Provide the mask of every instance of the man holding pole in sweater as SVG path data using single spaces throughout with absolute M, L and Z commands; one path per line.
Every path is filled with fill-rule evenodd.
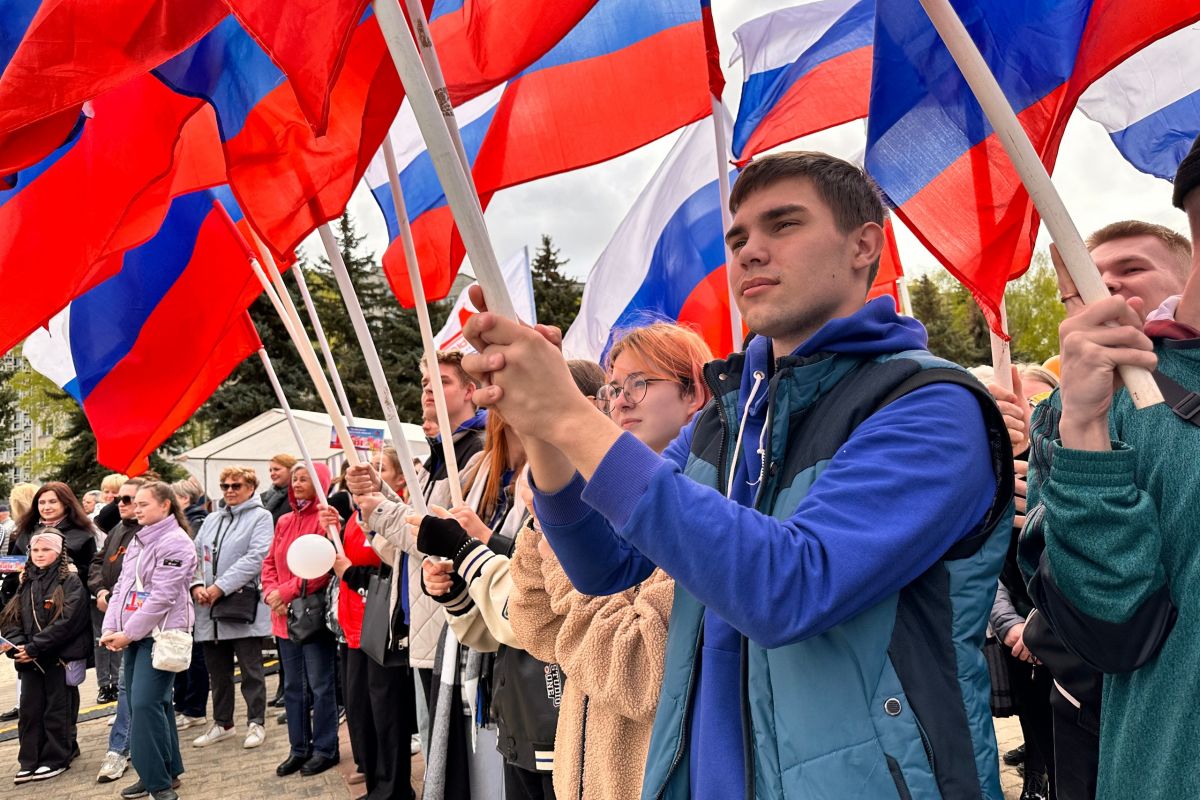
M 743 170 L 731 197 L 731 285 L 743 317 L 756 336 L 745 352 L 706 366 L 704 377 L 715 396 L 660 457 L 619 428 L 576 392 L 551 329 L 532 330 L 486 313 L 471 319 L 465 332 L 479 352 L 463 365 L 492 382 L 475 393 L 476 402 L 496 407 L 524 439 L 535 481 L 537 512 L 549 542 L 578 590 L 595 595 L 622 591 L 661 566 L 677 583 L 661 697 L 647 760 L 644 796 L 672 798 L 797 797 L 1001 797 L 981 644 L 1012 517 L 1012 455 L 1002 418 L 987 392 L 960 369 L 929 355 L 920 323 L 896 315 L 889 299 L 863 304 L 881 253 L 884 210 L 875 187 L 858 167 L 821 153 L 783 153 L 760 159 Z
M 1061 416 L 1048 479 L 1041 489 L 1045 512 L 1045 550 L 1030 588 L 1042 613 L 1066 646 L 1104 674 L 1097 798 L 1200 796 L 1200 743 L 1195 736 L 1194 704 L 1200 685 L 1195 665 L 1200 643 L 1196 625 L 1200 615 L 1200 599 L 1192 589 L 1200 578 L 1200 551 L 1195 536 L 1200 515 L 1200 394 L 1200 279 L 1194 251 L 1192 272 L 1183 293 L 1153 310 L 1118 295 L 1073 313 L 1060 327 L 1062 358 Z M 1156 368 L 1176 385 L 1176 396 L 1164 389 L 1167 403 L 1137 412 L 1114 374 L 1121 364 Z M 1175 177 L 1174 203 L 1187 212 L 1194 242 L 1200 231 L 1200 139 Z

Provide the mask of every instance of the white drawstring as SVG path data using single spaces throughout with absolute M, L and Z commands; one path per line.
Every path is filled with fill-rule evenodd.
M 765 376 L 763 372 L 756 370 L 753 374 L 754 379 L 749 396 L 746 402 L 735 442 L 733 463 L 729 473 L 726 496 L 730 498 L 741 453 L 741 449 L 745 427 L 749 415 L 750 407 Z M 762 440 L 760 436 L 760 455 L 762 452 Z
M 760 472 L 757 480 L 746 482 L 750 486 L 756 486 L 762 482 L 766 472 L 766 440 L 769 432 L 770 424 L 770 407 L 768 406 L 767 414 L 762 428 L 760 432 L 759 443 L 757 453 L 760 458 Z

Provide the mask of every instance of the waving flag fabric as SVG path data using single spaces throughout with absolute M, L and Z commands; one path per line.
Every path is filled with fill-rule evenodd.
M 146 72 L 191 45 L 227 13 L 218 0 L 4 0 L 0 22 L 0 176 L 30 165 L 57 149 L 73 129 L 83 103 Z
M 228 165 L 229 184 L 250 221 L 278 258 L 288 260 L 296 246 L 318 226 L 341 215 L 399 109 L 403 91 L 374 15 L 367 13 L 355 27 L 347 54 L 329 97 L 328 127 L 324 136 L 315 136 L 290 80 L 232 17 L 191 48 L 157 70 L 156 74 L 182 94 L 204 98 L 216 109 Z M 515 36 L 542 19 L 537 15 L 507 18 L 492 3 L 457 5 L 442 0 L 432 8 L 444 7 L 438 22 L 462 17 L 460 27 L 432 25 L 440 49 L 443 36 L 459 30 L 471 30 L 478 44 L 499 47 L 501 39 L 489 26 L 501 24 Z M 521 51 L 459 53 L 453 61 L 442 60 L 451 86 L 465 86 L 479 75 L 478 63 L 524 66 L 541 55 L 548 28 L 542 25 L 537 33 L 524 34 L 528 40 Z M 562 2 L 523 0 L 525 6 L 547 6 L 547 15 L 560 28 L 573 12 L 576 20 L 594 0 Z
M 999 306 L 1007 281 L 1022 274 L 1030 262 L 1038 221 L 1026 192 L 959 71 L 916 0 L 889 0 L 878 7 L 866 166 L 894 204 L 897 213 L 940 261 L 973 293 L 994 330 L 1000 331 Z M 1080 95 L 1095 80 L 1151 42 L 1200 18 L 1200 0 L 1148 4 L 1134 0 L 1037 0 L 1021 3 L 978 3 L 973 0 L 951 0 L 1048 169 L 1053 167 L 1062 133 Z
M 536 324 L 536 311 L 528 252 L 527 247 L 515 254 L 499 266 L 519 319 L 530 324 Z M 473 347 L 468 343 L 463 334 L 466 322 L 479 311 L 469 299 L 469 288 L 478 284 L 473 282 L 462 290 L 441 330 L 434 337 L 434 343 L 438 350 L 461 350 L 474 353 Z
M 118 259 L 119 272 L 67 305 L 48 325 L 27 339 L 22 351 L 35 369 L 50 378 L 80 403 L 96 436 L 98 461 L 115 470 L 135 475 L 147 467 L 149 454 L 187 420 L 240 362 L 261 345 L 245 311 L 261 290 L 240 247 L 214 209 L 213 199 L 220 199 L 235 218 L 241 217 L 230 193 L 223 188 L 182 195 L 173 202 L 157 236 Z
M 154 72 L 180 94 L 204 99 L 215 109 L 228 169 L 228 181 L 244 212 L 277 256 L 287 261 L 301 240 L 321 224 L 340 215 L 399 107 L 402 89 L 374 18 L 369 16 L 354 32 L 353 42 L 330 99 L 331 115 L 325 137 L 317 137 L 306 119 L 287 78 L 231 16 L 198 43 Z
M 430 30 L 447 83 L 452 102 L 456 105 L 478 96 L 510 79 L 547 53 L 589 13 L 598 0 L 436 0 L 429 15 Z
M 733 132 L 732 149 L 737 164 L 744 165 L 755 155 L 783 143 L 867 115 L 869 95 L 875 15 L 875 0 L 822 0 L 812 3 L 786 8 L 745 23 L 733 33 L 737 46 L 730 63 L 743 62 L 745 75 L 738 113 Z
M 370 0 L 291 0 L 281 3 L 276 0 L 223 0 L 244 28 L 287 76 L 299 107 L 318 135 L 325 134 L 330 108 L 330 95 L 347 54 L 355 30 Z
M 558 45 L 508 84 L 459 109 L 459 122 L 481 200 L 486 208 L 492 193 L 511 186 L 611 159 L 712 113 L 703 19 L 699 0 L 600 0 L 586 18 Z M 447 296 L 464 251 L 424 146 L 415 135 L 410 111 L 405 107 L 393 128 L 392 139 L 427 296 L 431 301 Z M 394 292 L 405 307 L 413 305 L 400 243 L 395 241 L 384 256 L 384 267 Z M 394 214 L 380 155 L 366 180 L 386 216 Z M 397 226 L 389 219 L 389 229 L 395 237 Z
M 629 211 L 587 278 L 579 314 L 564 338 L 564 350 L 569 357 L 599 360 L 608 348 L 612 332 L 665 319 L 691 325 L 701 334 L 716 355 L 732 352 L 732 343 L 719 190 L 714 168 L 712 122 L 705 120 L 688 126 Z
M 173 196 L 223 182 L 224 163 L 211 147 L 216 125 L 211 113 L 197 100 L 174 94 L 147 74 L 101 96 L 91 103 L 91 116 L 82 116 L 72 137 L 40 163 L 13 176 L 13 188 L 0 191 L 0 295 L 9 299 L 0 318 L 0 352 L 6 352 L 78 295 L 116 271 L 112 256 L 148 240 L 158 229 Z
M 1173 179 L 1179 165 L 1200 133 L 1200 25 L 1190 25 L 1147 46 L 1094 83 L 1080 98 L 1078 106 L 1085 115 L 1104 126 L 1122 155 L 1139 170 L 1169 180 Z

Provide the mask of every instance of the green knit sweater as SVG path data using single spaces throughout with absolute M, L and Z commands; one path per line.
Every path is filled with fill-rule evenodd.
M 1158 654 L 1136 671 L 1104 676 L 1098 799 L 1163 798 L 1200 798 L 1200 513 L 1200 427 L 1182 421 L 1165 405 L 1137 411 L 1124 389 L 1115 398 L 1110 420 L 1113 442 L 1112 452 L 1086 452 L 1055 446 L 1049 480 L 1042 489 L 1046 508 L 1046 552 L 1055 582 L 1072 604 L 1089 616 L 1111 623 L 1127 622 L 1144 601 L 1166 584 L 1179 619 Z M 1190 390 L 1200 390 L 1200 340 L 1159 344 L 1160 370 Z

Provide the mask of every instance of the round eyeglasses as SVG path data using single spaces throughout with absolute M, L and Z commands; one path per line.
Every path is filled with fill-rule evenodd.
M 647 393 L 649 384 L 657 382 L 674 382 L 666 378 L 649 378 L 637 373 L 629 375 L 620 385 L 614 382 L 601 386 L 596 395 L 601 410 L 606 414 L 610 414 L 614 403 L 624 394 L 629 404 L 636 405 L 643 401 Z

